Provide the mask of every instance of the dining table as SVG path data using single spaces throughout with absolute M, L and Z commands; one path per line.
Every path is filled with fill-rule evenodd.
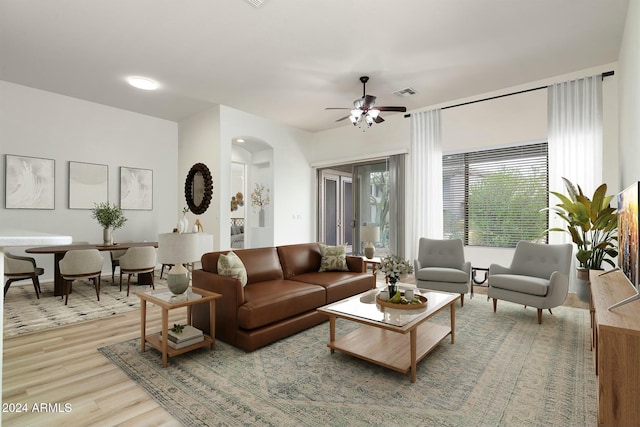
M 115 243 L 111 245 L 99 244 L 71 244 L 48 246 L 33 247 L 25 250 L 26 253 L 35 254 L 54 254 L 54 296 L 60 296 L 64 295 L 64 280 L 60 274 L 59 263 L 66 253 L 71 250 L 77 250 L 96 249 L 100 251 L 104 251 L 125 250 L 134 247 L 152 246 L 158 248 L 158 242 L 124 242 L 120 243 Z M 151 284 L 151 273 L 139 274 L 138 282 L 141 284 Z

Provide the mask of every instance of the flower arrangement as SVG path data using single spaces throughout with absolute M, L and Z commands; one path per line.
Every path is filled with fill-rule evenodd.
M 189 208 L 190 207 L 186 206 L 182 209 L 183 216 L 184 215 L 188 212 L 189 212 Z
M 401 276 L 413 273 L 413 266 L 407 261 L 396 255 L 392 254 L 382 259 L 380 265 L 379 263 L 376 270 L 383 272 L 388 279 L 389 283 L 393 284 L 399 280 Z
M 261 184 L 256 183 L 253 191 L 251 195 L 251 202 L 252 206 L 256 206 L 261 209 L 270 203 L 269 193 L 269 189 L 265 188 L 265 186 Z
M 102 227 L 106 229 L 110 228 L 115 230 L 123 226 L 127 220 L 124 216 L 121 208 L 114 204 L 111 206 L 107 201 L 102 203 L 95 203 L 92 212 L 92 217 L 97 220 Z

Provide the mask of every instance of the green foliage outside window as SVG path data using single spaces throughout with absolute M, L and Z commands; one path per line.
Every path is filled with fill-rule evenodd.
M 548 206 L 547 195 L 547 180 L 546 173 L 535 171 L 525 174 L 516 169 L 503 169 L 472 180 L 469 184 L 468 215 L 469 230 L 468 245 L 499 247 L 515 247 L 519 240 L 533 241 L 540 239 L 547 227 L 547 214 L 540 211 Z

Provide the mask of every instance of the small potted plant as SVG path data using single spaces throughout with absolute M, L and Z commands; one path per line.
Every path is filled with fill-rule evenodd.
M 120 207 L 115 204 L 111 205 L 107 202 L 95 203 L 94 207 L 92 210 L 92 217 L 97 220 L 99 224 L 103 227 L 103 239 L 105 245 L 113 245 L 112 231 L 122 227 L 127 220 L 124 215 Z

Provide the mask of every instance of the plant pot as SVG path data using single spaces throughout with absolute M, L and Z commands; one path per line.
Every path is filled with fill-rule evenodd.
M 586 302 L 590 302 L 590 283 L 589 281 L 590 269 L 584 268 L 577 268 L 576 275 L 577 278 L 576 283 L 576 294 L 580 300 Z
M 576 269 L 576 274 L 578 279 L 581 280 L 588 281 L 589 279 L 589 269 L 580 267 Z

